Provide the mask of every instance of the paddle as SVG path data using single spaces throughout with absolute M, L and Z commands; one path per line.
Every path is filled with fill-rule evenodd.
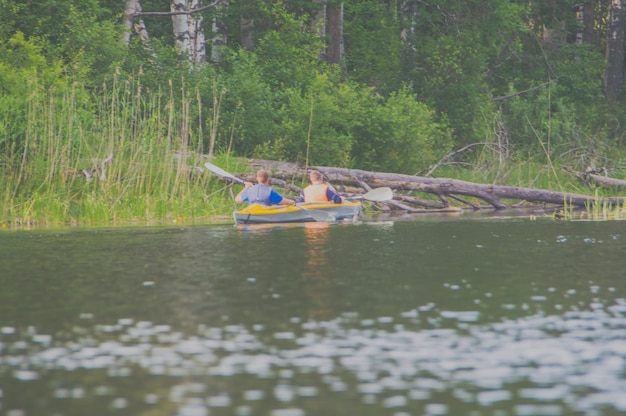
M 332 214 L 328 212 L 320 210 L 308 209 L 304 207 L 298 203 L 294 205 L 305 211 L 311 215 L 317 222 L 334 222 L 336 221 L 336 217 Z
M 346 198 L 344 199 L 351 200 L 360 200 L 362 199 L 377 202 L 390 201 L 393 197 L 393 191 L 388 187 L 377 188 L 373 189 L 362 195 Z
M 244 185 L 247 182 L 237 177 L 212 164 L 208 162 L 204 165 L 207 170 L 208 170 L 213 173 L 224 178 L 230 179 L 237 183 Z
M 298 204 L 294 204 L 300 209 L 307 212 L 314 220 L 320 222 L 332 222 L 336 221 L 336 217 L 333 215 L 331 213 L 319 210 L 308 209 Z M 229 179 L 237 183 L 245 185 L 246 181 L 243 180 L 208 162 L 204 165 L 207 170 L 213 173 L 224 178 Z

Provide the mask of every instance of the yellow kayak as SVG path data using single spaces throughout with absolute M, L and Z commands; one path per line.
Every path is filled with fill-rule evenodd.
M 281 205 L 267 206 L 256 204 L 234 211 L 234 219 L 237 224 L 291 223 L 292 222 L 310 222 L 314 221 L 329 222 L 344 220 L 355 221 L 359 219 L 362 209 L 362 204 L 358 201 L 345 201 L 341 204 L 327 203 L 301 203 L 290 206 Z

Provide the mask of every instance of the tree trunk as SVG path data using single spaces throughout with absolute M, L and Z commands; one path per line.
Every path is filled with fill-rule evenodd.
M 327 10 L 329 30 L 329 39 L 327 55 L 328 62 L 332 64 L 343 64 L 345 55 L 343 39 L 343 1 L 335 5 L 328 5 Z
M 417 5 L 415 0 L 404 0 L 400 2 L 401 14 L 400 20 L 402 24 L 400 36 L 403 43 L 404 54 L 405 56 L 405 60 L 412 71 L 416 65 L 416 39 L 418 15 L 417 10 Z
M 600 175 L 594 174 L 588 174 L 587 177 L 597 185 L 604 188 L 615 189 L 619 189 L 623 190 L 626 189 L 626 181 L 618 179 L 605 177 Z
M 158 62 L 156 53 L 151 44 L 149 36 L 143 19 L 134 17 L 137 15 L 142 13 L 142 9 L 140 0 L 126 0 L 126 4 L 122 23 L 124 24 L 125 29 L 122 35 L 122 41 L 124 46 L 128 46 L 131 38 L 133 29 L 141 39 L 145 49 L 149 52 L 153 59 L 153 62 Z
M 128 46 L 132 34 L 134 22 L 134 15 L 137 11 L 141 11 L 141 8 L 139 0 L 126 0 L 125 10 L 122 21 L 125 30 L 122 35 L 122 41 L 125 46 Z
M 229 1 L 225 1 L 215 7 L 215 15 L 212 22 L 211 54 L 211 63 L 221 63 L 224 59 L 224 52 L 227 45 L 227 32 L 226 17 L 229 6 Z
M 608 170 L 605 168 L 597 168 L 589 167 L 583 172 L 577 172 L 570 169 L 564 169 L 569 173 L 580 179 L 589 186 L 597 186 L 603 188 L 624 190 L 626 187 L 626 180 L 617 179 L 608 177 Z
M 254 25 L 254 19 L 242 16 L 240 18 L 240 22 L 241 44 L 244 49 L 248 50 L 252 50 L 254 47 L 254 42 L 255 42 L 253 33 Z
M 173 31 L 175 38 L 175 45 L 178 51 L 186 57 L 190 61 L 192 61 L 192 51 L 190 37 L 189 16 L 185 14 L 172 14 Z M 186 10 L 186 0 L 170 0 L 170 8 L 171 12 L 183 11 Z
M 318 34 L 323 43 L 326 44 L 326 13 L 327 11 L 326 0 L 313 0 L 313 2 L 318 9 L 314 15 L 311 22 L 311 31 Z M 323 61 L 327 59 L 325 47 L 318 52 L 319 59 Z
M 583 31 L 583 43 L 591 44 L 595 43 L 595 31 L 594 33 L 595 15 L 594 10 L 596 1 L 589 1 L 584 3 L 582 7 L 582 14 L 583 12 L 582 20 L 584 28 Z
M 185 14 L 176 14 L 172 15 L 173 29 L 177 49 L 192 63 L 201 63 L 206 62 L 206 42 L 204 33 L 202 27 L 202 16 L 198 13 L 187 13 Z M 192 11 L 202 7 L 201 0 L 170 0 L 170 12 Z
M 197 13 L 189 15 L 189 25 L 191 50 L 192 54 L 191 59 L 192 63 L 206 63 L 206 41 L 204 32 L 202 25 L 203 18 L 201 13 Z M 189 9 L 194 10 L 202 7 L 201 0 L 191 0 L 189 4 Z
M 122 36 L 122 40 L 125 47 L 129 44 L 133 28 L 142 40 L 147 49 L 153 52 L 153 49 L 150 44 L 147 29 L 142 19 L 135 19 L 134 15 L 141 13 L 142 11 L 140 0 L 126 0 L 126 4 L 123 19 L 123 24 L 126 30 L 124 32 Z
M 617 101 L 621 100 L 623 83 L 624 61 L 624 27 L 625 21 L 624 0 L 611 0 L 610 3 L 608 20 L 606 53 L 607 67 L 605 77 L 605 96 L 608 101 Z

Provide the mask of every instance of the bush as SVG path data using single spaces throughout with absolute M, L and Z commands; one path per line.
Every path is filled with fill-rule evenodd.
M 357 138 L 353 152 L 355 164 L 363 168 L 374 170 L 413 174 L 434 163 L 450 151 L 453 142 L 451 132 L 445 123 L 437 120 L 432 110 L 424 104 L 417 101 L 406 88 L 392 94 L 386 101 L 378 103 L 371 99 L 370 106 L 364 111 L 358 113 L 358 122 L 354 123 L 353 135 Z

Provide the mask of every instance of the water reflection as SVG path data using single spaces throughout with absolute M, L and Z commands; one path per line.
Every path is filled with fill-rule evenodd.
M 547 410 L 567 415 L 570 408 L 583 412 L 605 408 L 626 411 L 624 368 L 626 319 L 626 301 L 622 298 L 605 309 L 566 313 L 563 317 L 535 315 L 491 325 L 468 325 L 462 315 L 453 316 L 424 307 L 371 321 L 348 313 L 333 320 L 292 323 L 292 332 L 278 331 L 269 334 L 239 325 L 220 327 L 200 326 L 195 334 L 183 336 L 172 327 L 127 319 L 113 324 L 72 328 L 83 340 L 65 340 L 63 334 L 39 334 L 34 327 L 21 332 L 8 327 L 2 327 L 4 401 L 8 406 L 23 405 L 12 396 L 23 382 L 38 388 L 50 387 L 48 405 L 58 406 L 67 401 L 92 401 L 94 397 L 107 398 L 110 407 L 120 410 L 147 406 L 173 410 L 178 414 L 234 409 L 250 414 L 261 414 L 268 409 L 307 407 L 307 398 L 322 397 L 342 403 L 342 395 L 358 395 L 363 406 L 371 408 L 360 414 L 389 414 L 382 409 L 393 409 L 419 414 L 460 414 L 485 407 L 512 411 L 516 414 L 545 414 Z M 418 330 L 420 321 L 429 317 L 457 320 L 455 328 Z M 129 390 L 119 389 L 125 380 L 144 380 L 145 384 Z M 318 403 L 317 408 L 330 412 L 333 404 Z M 80 379 L 79 371 L 92 373 L 88 379 Z
M 0 260 L 0 412 L 4 415 L 254 415 L 533 415 L 617 415 L 626 413 L 626 284 L 623 278 L 623 224 L 538 224 L 534 222 L 404 223 L 383 221 L 345 225 L 312 223 L 298 226 L 249 228 L 215 227 L 123 233 L 46 235 L 33 239 L 4 234 L 0 249 L 6 256 Z M 20 251 L 39 260 L 30 264 Z M 139 245 L 150 254 L 129 249 Z
M 331 273 L 328 255 L 330 249 L 329 244 L 329 231 L 332 224 L 321 222 L 304 223 L 304 233 L 306 249 L 306 263 L 302 272 L 303 280 L 303 287 L 310 304 L 308 316 L 313 319 L 329 319 L 334 313 L 333 309 Z

